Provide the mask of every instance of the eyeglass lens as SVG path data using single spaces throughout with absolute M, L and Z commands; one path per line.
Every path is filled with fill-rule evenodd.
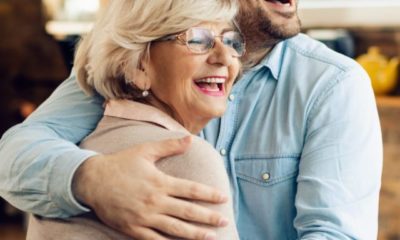
M 198 53 L 202 53 L 206 52 L 214 46 L 215 40 L 215 36 L 210 30 L 201 28 L 192 28 L 186 32 L 186 41 L 189 48 L 194 52 Z M 231 50 L 233 56 L 238 57 L 242 56 L 244 52 L 244 41 L 240 33 L 233 31 L 229 31 L 222 34 L 222 41 L 224 45 L 228 46 Z

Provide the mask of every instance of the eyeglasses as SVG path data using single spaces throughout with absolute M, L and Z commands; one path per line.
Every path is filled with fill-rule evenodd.
M 215 38 L 219 37 L 224 45 L 228 47 L 233 57 L 240 57 L 244 55 L 245 51 L 245 42 L 243 36 L 239 32 L 231 30 L 225 32 L 221 35 L 215 35 L 215 33 L 209 29 L 197 27 L 193 27 L 184 32 L 177 34 L 169 35 L 161 38 L 155 41 L 168 41 L 177 40 L 181 43 L 186 45 L 191 52 L 199 54 L 207 53 L 211 49 L 215 46 Z

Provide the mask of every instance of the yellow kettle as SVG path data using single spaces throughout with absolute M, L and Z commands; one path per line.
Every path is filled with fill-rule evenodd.
M 384 56 L 380 52 L 378 47 L 371 47 L 368 49 L 368 53 L 360 56 L 356 59 L 359 64 L 364 68 L 371 78 L 372 84 L 375 94 L 380 95 L 388 93 L 395 88 L 397 83 L 398 74 L 399 58 L 393 58 L 389 60 Z

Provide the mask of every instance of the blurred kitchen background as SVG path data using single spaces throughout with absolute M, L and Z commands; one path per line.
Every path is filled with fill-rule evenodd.
M 380 219 L 379 240 L 400 240 L 400 69 L 399 65 L 400 51 L 400 0 L 300 0 L 299 11 L 303 26 L 303 32 L 323 42 L 333 49 L 359 61 L 371 76 L 381 120 L 384 142 L 384 167 L 380 206 Z M 68 76 L 72 66 L 74 47 L 80 36 L 89 31 L 98 11 L 107 5 L 107 0 L 0 0 L 0 110 L 0 136 L 7 129 L 25 118 Z M 0 240 L 15 240 L 24 239 L 25 216 L 0 198 Z

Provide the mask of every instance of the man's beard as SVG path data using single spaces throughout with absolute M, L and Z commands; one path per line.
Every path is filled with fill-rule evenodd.
M 259 21 L 258 27 L 258 31 L 264 35 L 265 35 L 267 42 L 269 37 L 270 38 L 276 40 L 274 41 L 279 41 L 287 39 L 292 37 L 296 35 L 300 32 L 300 28 L 301 24 L 299 19 L 296 14 L 297 13 L 286 14 L 281 16 L 288 18 L 293 18 L 292 22 L 288 25 L 280 25 L 273 22 L 269 16 L 266 16 L 266 13 L 258 9 L 257 14 L 258 19 L 262 19 L 264 21 Z
M 272 17 L 267 15 L 262 9 L 257 9 L 253 16 L 249 16 L 243 13 L 239 13 L 237 19 L 240 24 L 241 30 L 245 36 L 248 44 L 249 50 L 256 50 L 262 48 L 266 48 L 271 47 L 277 43 L 283 40 L 287 39 L 296 35 L 300 32 L 300 28 L 301 24 L 299 19 L 295 13 L 288 15 L 282 15 L 287 18 L 293 18 L 289 26 L 285 25 L 281 25 L 274 23 L 271 19 Z M 258 19 L 255 22 L 254 19 Z

